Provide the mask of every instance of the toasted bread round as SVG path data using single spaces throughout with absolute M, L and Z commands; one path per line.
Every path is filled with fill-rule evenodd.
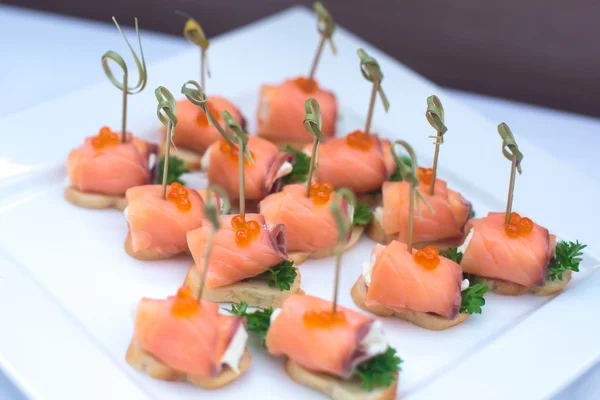
M 251 356 L 246 348 L 240 360 L 239 367 L 239 374 L 227 366 L 225 366 L 220 374 L 216 377 L 202 378 L 186 374 L 186 373 L 172 369 L 155 358 L 144 350 L 137 341 L 132 340 L 128 348 L 126 355 L 126 360 L 128 364 L 138 371 L 147 373 L 151 377 L 167 381 L 187 381 L 197 386 L 207 389 L 216 389 L 224 386 L 236 379 L 247 370 L 251 362 Z
M 124 195 L 110 195 L 95 193 L 88 193 L 82 192 L 71 186 L 70 186 L 65 189 L 64 194 L 65 199 L 71 203 L 82 208 L 95 209 L 100 209 L 115 208 L 121 211 L 125 209 L 127 205 L 126 200 Z
M 317 259 L 326 258 L 335 255 L 335 247 L 329 247 L 331 248 L 321 249 L 311 253 L 307 252 L 292 252 L 288 253 L 288 260 L 294 261 L 295 265 L 299 265 L 308 259 Z M 361 236 L 364 230 L 364 226 L 357 225 L 352 228 L 352 232 L 350 238 L 344 247 L 344 252 L 352 248 L 357 243 Z
M 250 279 L 222 287 L 212 289 L 205 287 L 203 294 L 203 298 L 218 303 L 237 303 L 243 301 L 252 307 L 256 307 L 265 309 L 270 307 L 277 308 L 281 307 L 287 298 L 293 294 L 304 294 L 304 292 L 300 287 L 301 279 L 299 271 L 297 269 L 297 277 L 289 290 L 280 291 L 279 287 L 270 287 L 266 280 L 258 279 Z M 198 293 L 200 285 L 201 277 L 197 269 L 195 263 L 189 269 L 185 279 L 184 284 L 189 286 L 193 293 Z
M 175 156 L 179 158 L 183 161 L 183 166 L 190 171 L 197 171 L 201 170 L 201 166 L 202 154 L 197 153 L 191 150 L 186 149 L 182 148 L 176 148 L 171 145 L 170 155 Z M 165 144 L 161 142 L 160 147 L 160 155 L 162 158 L 165 154 Z
M 380 221 L 375 218 L 369 223 L 366 229 L 367 236 L 376 242 L 385 245 L 387 245 L 393 241 L 398 239 L 398 234 L 394 234 L 390 235 L 386 234 Z M 447 251 L 450 248 L 460 246 L 463 242 L 463 236 L 455 238 L 431 242 L 417 242 L 413 243 L 414 248 L 420 249 L 426 246 L 431 245 L 437 248 L 441 252 Z
M 354 379 L 346 380 L 324 373 L 310 371 L 292 360 L 288 359 L 285 364 L 285 368 L 286 372 L 291 379 L 303 385 L 324 393 L 334 400 L 388 400 L 395 399 L 398 381 L 398 378 L 389 386 L 385 388 L 375 388 L 369 391 L 362 387 L 358 379 Z
M 385 306 L 379 305 L 368 305 L 365 303 L 367 294 L 367 288 L 363 276 L 361 275 L 351 290 L 351 295 L 354 302 L 358 307 L 364 310 L 383 317 L 394 316 L 398 318 L 412 323 L 420 327 L 430 330 L 444 330 L 459 324 L 468 318 L 469 313 L 461 313 L 453 320 L 448 319 L 437 315 L 409 310 L 400 312 Z
M 155 251 L 149 250 L 144 250 L 135 252 L 132 247 L 132 242 L 131 235 L 129 232 L 124 243 L 124 248 L 127 254 L 134 258 L 144 261 L 155 261 L 169 259 L 185 253 L 171 253 L 167 252 L 161 253 Z
M 514 296 L 519 296 L 529 292 L 538 296 L 547 296 L 556 294 L 562 291 L 571 279 L 572 275 L 570 269 L 564 273 L 562 280 L 551 281 L 547 280 L 543 286 L 535 286 L 529 287 L 506 281 L 492 278 L 476 278 L 480 281 L 485 279 L 489 290 L 501 295 Z

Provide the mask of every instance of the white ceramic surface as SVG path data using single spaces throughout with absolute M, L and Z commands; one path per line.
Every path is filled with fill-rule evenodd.
M 122 358 L 131 334 L 130 307 L 140 296 L 163 296 L 174 292 L 191 260 L 184 259 L 148 264 L 129 259 L 121 249 L 127 227 L 121 214 L 115 211 L 91 211 L 76 209 L 63 201 L 61 194 L 65 175 L 63 161 L 69 149 L 81 143 L 82 137 L 95 133 L 102 124 L 119 125 L 118 91 L 108 84 L 101 84 L 0 121 L 0 130 L 19 131 L 20 121 L 27 119 L 30 129 L 47 131 L 33 149 L 23 135 L 0 149 L 0 155 L 13 164 L 37 167 L 0 185 L 0 250 L 14 260 L 13 268 L 28 274 L 29 281 L 12 277 L 10 267 L 0 263 L 0 274 L 8 284 L 57 312 L 63 309 L 77 324 L 53 323 L 54 328 L 88 340 L 86 349 L 102 353 L 125 378 L 124 391 L 131 383 L 158 398 L 192 398 L 199 390 L 182 384 L 169 384 L 152 380 L 129 369 Z M 556 319 L 557 311 L 573 300 L 581 312 L 599 299 L 589 289 L 594 281 L 580 282 L 589 276 L 595 261 L 586 257 L 583 270 L 564 295 L 551 301 L 527 296 L 515 299 L 489 295 L 484 315 L 472 317 L 469 322 L 446 332 L 428 332 L 395 320 L 385 320 L 387 336 L 405 360 L 399 392 L 421 397 L 430 390 L 448 390 L 468 398 L 455 374 L 462 368 L 466 374 L 494 370 L 487 383 L 502 389 L 506 377 L 525 385 L 529 379 L 542 382 L 546 396 L 574 379 L 584 364 L 600 354 L 600 350 L 590 337 L 580 334 L 576 348 L 587 349 L 585 358 L 568 348 L 554 349 L 554 356 L 561 360 L 563 374 L 546 380 L 553 365 L 540 362 L 546 335 L 540 338 L 540 346 L 528 346 L 527 332 L 538 330 L 564 335 L 589 331 L 596 324 L 573 312 L 567 325 Z M 343 107 L 340 134 L 361 125 L 369 86 L 360 76 L 355 50 L 362 45 L 379 60 L 386 77 L 383 84 L 393 106 L 388 115 L 376 111 L 375 126 L 384 137 L 409 139 L 426 165 L 432 159 L 431 130 L 424 117 L 425 97 L 436 92 L 444 103 L 450 130 L 442 150 L 440 174 L 472 200 L 478 213 L 502 208 L 508 176 L 508 162 L 500 156 L 500 140 L 493 125 L 444 95 L 443 91 L 341 29 L 336 35 L 340 56 L 325 55 L 318 79 L 336 92 Z M 207 88 L 232 97 L 253 121 L 258 82 L 276 82 L 286 77 L 305 72 L 306 54 L 311 54 L 318 36 L 312 31 L 313 17 L 307 11 L 296 9 L 214 41 L 211 58 L 215 76 Z M 600 193 L 598 184 L 518 139 L 526 158 L 524 175 L 518 178 L 516 207 L 565 238 L 581 238 L 597 251 L 599 242 L 593 231 L 592 206 Z M 197 78 L 197 53 L 192 51 L 150 67 L 150 82 L 145 93 L 130 98 L 130 127 L 137 135 L 158 137 L 153 88 L 162 83 L 176 94 L 185 80 Z M 290 398 L 303 398 L 313 393 L 286 380 L 278 362 L 267 357 L 257 345 L 251 346 L 255 362 L 246 376 L 219 393 L 201 393 L 204 397 L 250 393 L 273 399 L 284 393 Z M 16 345 L 21 338 L 13 336 L 0 341 L 2 364 L 17 378 L 33 388 L 28 393 L 57 390 L 43 384 L 19 354 L 3 350 Z M 331 259 L 308 263 L 301 268 L 306 292 L 330 297 Z M 345 257 L 341 303 L 351 305 L 348 291 L 373 243 L 365 239 Z M 70 340 L 47 341 L 41 348 L 37 367 L 53 370 L 52 357 L 43 350 L 63 351 L 76 358 Z M 571 197 L 562 192 L 548 196 L 546 190 L 558 180 L 575 193 L 585 193 L 567 216 L 557 212 Z M 38 321 L 0 307 L 16 331 L 34 330 Z M 525 374 L 514 376 L 514 360 L 524 357 L 535 365 Z M 77 110 L 68 126 L 62 125 L 61 112 L 67 109 Z M 1 304 L 13 303 L 10 292 L 0 292 Z M 92 371 L 74 367 L 68 372 L 89 377 Z M 94 394 L 110 395 L 102 385 L 96 385 Z M 47 301 L 32 288 L 38 288 L 57 303 Z M 69 378 L 57 373 L 53 377 L 55 384 Z M 93 365 L 99 355 L 86 357 L 84 362 Z M 250 63 L 250 59 L 265 59 L 269 63 Z M 251 43 L 265 43 L 252 51 Z M 225 62 L 233 57 L 240 63 Z M 490 351 L 493 357 L 479 356 Z M 303 40 L 306 34 L 314 40 Z

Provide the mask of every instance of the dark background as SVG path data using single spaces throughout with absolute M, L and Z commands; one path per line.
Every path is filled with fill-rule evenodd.
M 600 0 L 323 0 L 325 5 L 339 24 L 352 31 L 425 76 L 441 85 L 593 115 L 600 116 L 600 108 L 594 100 L 600 93 Z M 4 3 L 108 22 L 113 14 L 121 21 L 132 21 L 134 16 L 139 17 L 146 29 L 180 35 L 182 19 L 173 12 L 178 9 L 193 15 L 201 24 L 209 37 L 231 30 L 296 4 L 311 5 L 311 0 L 9 0 Z

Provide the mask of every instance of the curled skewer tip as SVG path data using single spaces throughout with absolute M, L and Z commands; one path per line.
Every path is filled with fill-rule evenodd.
M 518 145 L 515 140 L 514 136 L 511 130 L 505 122 L 498 124 L 498 132 L 502 139 L 502 152 L 505 158 L 511 161 L 516 157 L 516 167 L 519 174 L 522 174 L 521 162 L 524 157 L 522 153 L 519 149 Z
M 358 56 L 360 60 L 360 66 L 361 72 L 364 78 L 373 83 L 377 85 L 377 92 L 378 92 L 386 112 L 389 110 L 390 104 L 381 85 L 383 80 L 384 76 L 379 65 L 377 61 L 372 57 L 363 49 L 359 48 L 357 51 Z
M 426 117 L 431 126 L 438 132 L 442 135 L 447 131 L 447 127 L 445 125 L 445 115 L 443 106 L 441 102 L 437 96 L 433 95 L 427 98 L 427 104 Z M 440 143 L 444 143 L 442 138 Z
M 228 213 L 231 207 L 230 199 L 226 191 L 221 187 L 217 185 L 210 185 L 207 189 L 207 194 L 204 206 L 204 216 L 212 224 L 214 232 L 220 229 L 220 224 L 219 215 Z M 213 194 L 217 194 L 219 200 L 223 202 L 223 206 L 214 201 Z

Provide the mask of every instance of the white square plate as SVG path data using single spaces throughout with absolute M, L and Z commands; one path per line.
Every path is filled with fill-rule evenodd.
M 103 125 L 118 126 L 120 111 L 119 92 L 106 82 L 0 121 L 0 131 L 13 133 L 10 141 L 4 135 L 0 143 L 0 161 L 16 173 L 0 181 L 0 315 L 4 328 L 0 330 L 0 364 L 32 398 L 78 398 L 179 399 L 230 397 L 299 399 L 319 395 L 290 381 L 283 372 L 281 360 L 271 358 L 255 341 L 250 345 L 254 363 L 243 377 L 221 390 L 210 393 L 186 384 L 160 382 L 130 369 L 123 358 L 133 330 L 132 307 L 142 296 L 163 297 L 176 292 L 192 260 L 187 258 L 150 263 L 137 261 L 124 254 L 123 243 L 128 230 L 122 213 L 113 210 L 93 211 L 76 208 L 63 199 L 66 154 Z M 517 178 L 515 207 L 564 239 L 578 239 L 589 244 L 582 268 L 563 294 L 555 298 L 488 296 L 483 315 L 474 315 L 463 324 L 443 332 L 429 332 L 398 320 L 384 319 L 385 334 L 404 361 L 398 394 L 411 398 L 428 399 L 442 397 L 480 398 L 485 388 L 486 398 L 544 398 L 558 391 L 586 370 L 600 355 L 600 346 L 593 335 L 600 327 L 596 310 L 600 293 L 594 289 L 600 278 L 592 269 L 598 263 L 592 252 L 600 249 L 600 239 L 592 228 L 598 225 L 594 206 L 600 194 L 600 185 L 519 139 L 519 132 L 514 132 L 525 156 L 523 175 Z M 383 137 L 407 139 L 417 151 L 422 165 L 430 164 L 433 147 L 428 136 L 433 133 L 425 118 L 426 96 L 437 93 L 444 104 L 449 131 L 441 151 L 439 175 L 473 202 L 477 215 L 503 209 L 508 181 L 509 163 L 501 155 L 501 141 L 493 124 L 453 100 L 439 88 L 341 28 L 334 37 L 340 53 L 336 58 L 326 52 L 318 72 L 319 81 L 336 93 L 342 109 L 337 134 L 343 134 L 363 125 L 370 86 L 360 75 L 356 48 L 363 47 L 378 60 L 385 75 L 383 86 L 393 106 L 388 114 L 377 108 L 374 127 Z M 259 84 L 305 73 L 318 39 L 313 14 L 297 7 L 214 40 L 210 54 L 214 78 L 208 82 L 208 91 L 228 96 L 240 106 L 253 128 Z M 129 129 L 138 135 L 157 140 L 159 128 L 153 89 L 161 84 L 177 94 L 185 81 L 198 78 L 197 51 L 191 51 L 150 67 L 148 88 L 141 94 L 129 98 Z M 332 290 L 333 260 L 310 261 L 300 267 L 305 292 L 329 298 Z M 345 256 L 340 293 L 342 305 L 354 307 L 348 293 L 374 243 L 365 238 Z

